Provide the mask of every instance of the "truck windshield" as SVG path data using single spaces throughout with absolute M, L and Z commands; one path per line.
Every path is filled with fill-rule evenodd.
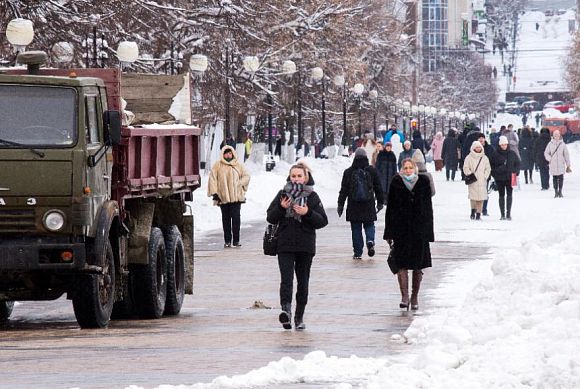
M 71 88 L 21 85 L 0 85 L 0 139 L 28 146 L 69 146 L 74 144 L 76 136 L 75 130 L 76 118 L 76 91 Z M 4 142 L 0 147 L 6 147 Z

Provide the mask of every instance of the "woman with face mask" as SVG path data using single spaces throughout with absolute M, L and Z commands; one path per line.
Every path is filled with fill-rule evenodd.
M 422 269 L 432 266 L 429 242 L 434 242 L 432 196 L 429 178 L 423 175 L 419 175 L 416 164 L 410 159 L 404 159 L 402 163 L 402 170 L 391 180 L 387 203 L 385 229 L 383 238 L 387 241 L 391 248 L 391 256 L 399 269 L 397 276 L 401 294 L 400 308 L 418 310 L 418 294 L 423 274 Z M 408 270 L 412 270 L 412 292 L 409 300 L 409 289 Z
M 553 178 L 553 185 L 555 193 L 555 198 L 561 198 L 563 197 L 562 193 L 564 173 L 571 171 L 571 167 L 569 153 L 566 145 L 562 140 L 560 132 L 557 130 L 552 133 L 552 139 L 548 144 L 544 152 L 544 156 L 549 165 L 549 173 Z
M 300 162 L 290 168 L 289 176 L 283 189 L 279 191 L 271 203 L 267 211 L 267 221 L 272 224 L 278 224 L 278 263 L 281 275 L 280 292 L 280 302 L 282 310 L 279 316 L 279 320 L 284 329 L 292 329 L 291 315 L 294 272 L 297 280 L 296 307 L 294 322 L 296 330 L 305 330 L 303 317 L 308 298 L 308 293 L 310 270 L 316 247 L 316 230 L 325 227 L 328 223 L 327 217 L 319 196 L 313 189 L 314 181 L 307 166 Z

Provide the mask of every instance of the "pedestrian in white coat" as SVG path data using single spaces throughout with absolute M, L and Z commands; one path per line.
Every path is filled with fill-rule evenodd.
M 484 201 L 488 199 L 487 185 L 487 181 L 491 173 L 491 166 L 488 158 L 485 154 L 482 146 L 479 141 L 474 141 L 470 148 L 470 152 L 464 160 L 463 171 L 466 177 L 474 173 L 476 181 L 468 185 L 468 198 L 470 199 L 471 211 L 470 219 L 480 220 Z
M 548 144 L 544 152 L 544 156 L 549 164 L 549 173 L 553 178 L 553 185 L 555 192 L 555 198 L 562 198 L 563 179 L 566 172 L 571 172 L 571 167 L 569 153 L 566 145 L 562 140 L 560 132 L 557 130 L 552 133 L 552 139 Z

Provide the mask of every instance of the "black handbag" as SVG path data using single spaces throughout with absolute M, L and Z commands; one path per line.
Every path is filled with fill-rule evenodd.
M 389 254 L 387 259 L 387 263 L 389 267 L 389 268 L 393 274 L 397 274 L 399 272 L 400 268 L 396 262 L 396 261 L 393 254 L 394 250 L 394 249 L 393 245 L 390 245 L 390 249 Z
M 466 175 L 464 181 L 466 185 L 469 185 L 474 183 L 477 181 L 477 177 L 475 176 L 475 172 L 476 172 L 480 164 L 483 157 L 481 157 L 473 173 Z
M 263 251 L 265 255 L 272 256 L 276 256 L 278 253 L 277 249 L 278 239 L 278 232 L 279 224 L 268 224 L 265 231 L 263 239 Z

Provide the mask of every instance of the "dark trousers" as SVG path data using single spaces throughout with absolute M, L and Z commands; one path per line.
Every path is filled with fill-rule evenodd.
M 292 304 L 293 282 L 294 272 L 297 280 L 296 303 L 300 305 L 306 305 L 308 301 L 308 293 L 310 272 L 313 256 L 313 254 L 302 252 L 284 252 L 278 254 L 278 263 L 281 276 L 280 291 L 280 305 Z
M 231 203 L 221 204 L 220 207 L 222 215 L 222 224 L 224 235 L 224 239 L 225 243 L 232 243 L 232 236 L 233 238 L 233 243 L 238 243 L 240 240 L 240 218 L 241 202 Z
M 362 232 L 363 226 L 365 233 L 366 241 L 372 241 L 374 244 L 375 236 L 375 226 L 373 221 L 369 222 L 351 222 L 351 232 L 352 240 L 354 255 L 361 256 L 363 251 L 364 245 L 364 241 Z
M 499 200 L 500 211 L 502 218 L 504 215 L 504 213 L 507 209 L 507 215 L 509 216 L 511 212 L 512 201 L 512 197 L 513 189 L 511 185 L 511 180 L 504 181 L 500 181 L 496 180 L 496 184 L 498 188 Z M 506 200 L 506 192 L 507 194 L 507 203 Z
M 533 169 L 525 169 L 524 171 L 524 175 L 526 184 L 528 184 L 528 177 L 531 184 L 533 180 L 532 177 Z
M 561 195 L 562 193 L 563 183 L 564 179 L 564 175 L 554 175 L 553 178 L 553 186 L 556 193 Z
M 446 179 L 449 180 L 451 173 L 451 179 L 453 180 L 455 179 L 456 169 L 457 168 L 451 168 L 446 166 Z
M 546 190 L 549 189 L 549 165 L 540 165 L 539 167 L 541 182 L 541 188 Z

